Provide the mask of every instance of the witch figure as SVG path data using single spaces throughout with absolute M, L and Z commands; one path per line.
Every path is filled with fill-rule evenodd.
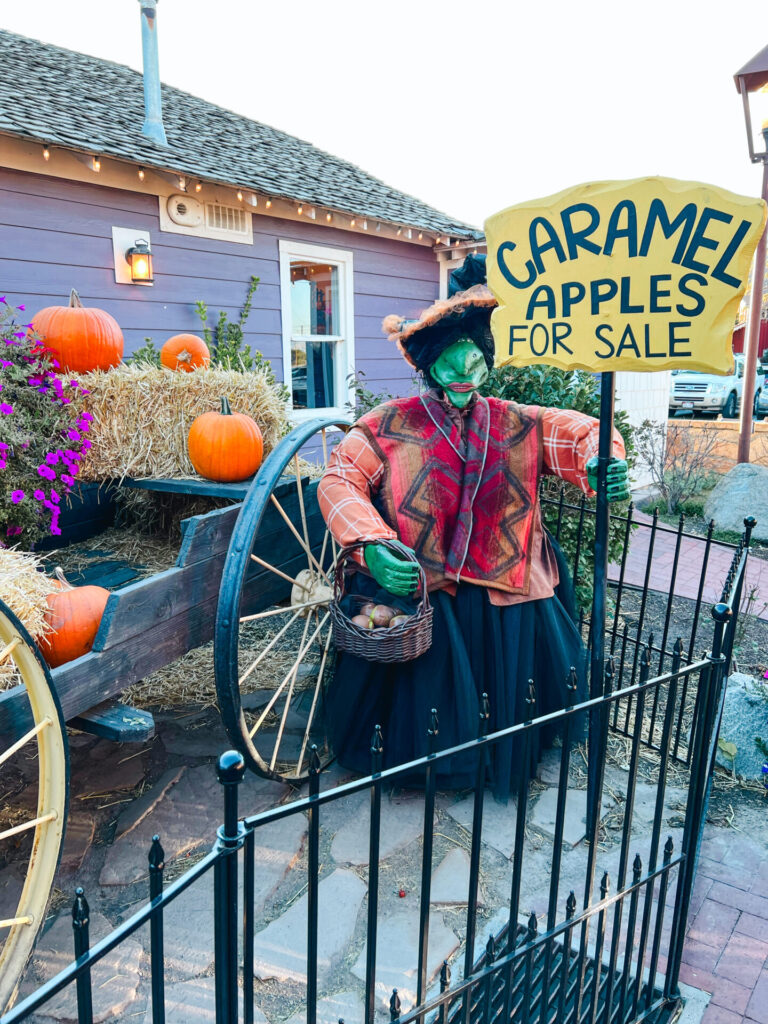
M 483 692 L 489 696 L 491 732 L 528 719 L 525 700 L 530 679 L 535 680 L 538 716 L 575 702 L 567 687 L 571 665 L 580 679 L 575 700 L 586 699 L 586 656 L 573 615 L 572 587 L 563 555 L 542 524 L 538 497 L 540 476 L 551 473 L 593 495 L 597 480 L 598 420 L 578 412 L 518 404 L 479 394 L 495 358 L 489 318 L 497 302 L 485 283 L 484 258 L 474 256 L 451 276 L 452 295 L 425 310 L 416 321 L 389 315 L 382 326 L 427 386 L 419 396 L 387 401 L 361 417 L 334 450 L 318 489 L 319 506 L 334 538 L 342 546 L 365 541 L 353 591 L 404 609 L 418 582 L 418 568 L 378 542 L 395 538 L 413 551 L 426 576 L 433 612 L 433 641 L 429 651 L 409 662 L 380 665 L 341 651 L 325 703 L 333 748 L 341 765 L 364 774 L 370 771 L 370 738 L 375 724 L 382 725 L 385 768 L 424 756 L 432 707 L 438 710 L 440 749 L 476 738 Z M 497 796 L 505 799 L 519 774 L 520 744 L 508 740 L 493 744 L 488 764 L 489 780 Z M 476 756 L 465 755 L 439 761 L 438 786 L 464 789 L 474 783 Z M 622 439 L 615 430 L 608 488 L 611 500 L 627 499 L 627 467 Z

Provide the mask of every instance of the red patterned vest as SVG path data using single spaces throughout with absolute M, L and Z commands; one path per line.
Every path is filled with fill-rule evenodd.
M 373 503 L 384 520 L 418 556 L 431 587 L 447 579 L 463 579 L 516 594 L 528 594 L 533 526 L 538 510 L 538 484 L 541 462 L 541 446 L 537 407 L 521 407 L 503 400 L 478 398 L 467 415 L 464 440 L 442 404 L 428 395 L 386 402 L 361 418 L 356 425 L 365 432 L 385 467 Z

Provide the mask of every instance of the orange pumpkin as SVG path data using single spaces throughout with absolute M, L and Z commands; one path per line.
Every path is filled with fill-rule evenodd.
M 56 667 L 88 653 L 91 649 L 99 627 L 110 592 L 102 587 L 91 585 L 76 587 L 70 585 L 61 569 L 57 567 L 56 574 L 59 585 L 58 592 L 47 597 L 48 609 L 44 618 L 52 630 L 37 642 L 44 658 L 51 667 Z
M 207 412 L 197 417 L 191 425 L 188 436 L 188 451 L 190 459 L 197 473 L 206 478 L 221 482 L 232 482 L 244 480 L 254 474 L 261 464 L 263 453 L 263 439 L 260 429 L 252 418 L 244 414 L 232 413 L 227 398 L 223 397 L 221 401 L 221 412 Z
M 210 363 L 210 352 L 204 340 L 192 334 L 179 334 L 167 340 L 161 349 L 160 356 L 162 365 L 172 370 L 188 372 L 201 367 L 208 367 Z
M 76 291 L 72 289 L 68 306 L 53 306 L 42 309 L 32 319 L 33 329 L 40 335 L 45 349 L 58 361 L 60 372 L 86 373 L 95 370 L 106 370 L 120 363 L 124 345 L 122 332 L 115 319 L 105 311 L 92 307 L 84 307 Z

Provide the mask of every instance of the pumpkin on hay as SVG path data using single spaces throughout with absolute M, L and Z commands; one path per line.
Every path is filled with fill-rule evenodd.
M 53 668 L 80 657 L 90 651 L 96 636 L 110 592 L 105 588 L 93 585 L 74 587 L 68 582 L 61 569 L 57 567 L 56 571 L 59 587 L 58 592 L 47 597 L 48 609 L 44 617 L 52 630 L 37 641 L 46 662 Z
M 204 340 L 192 334 L 178 334 L 167 340 L 162 347 L 160 353 L 161 364 L 169 369 L 177 371 L 190 372 L 197 368 L 202 368 L 210 366 L 210 352 Z
M 231 412 L 227 397 L 222 397 L 221 402 L 221 412 L 207 412 L 197 417 L 191 425 L 188 436 L 188 450 L 190 461 L 199 475 L 220 482 L 234 482 L 246 479 L 254 474 L 261 464 L 263 453 L 263 441 L 260 429 L 252 418 L 244 414 Z
M 107 312 L 97 308 L 84 306 L 74 288 L 70 295 L 69 306 L 47 306 L 32 317 L 32 329 L 39 334 L 47 351 L 59 362 L 59 372 L 87 373 L 94 370 L 106 370 L 119 364 L 122 358 L 124 344 L 122 332 L 116 320 Z

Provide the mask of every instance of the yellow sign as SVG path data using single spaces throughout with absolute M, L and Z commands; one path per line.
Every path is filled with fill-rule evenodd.
M 751 260 L 766 219 L 765 203 L 708 185 L 660 177 L 584 184 L 558 194 L 505 209 L 486 220 L 488 283 L 500 304 L 491 317 L 497 364 L 551 365 L 569 369 L 650 371 L 680 367 L 728 374 L 732 368 L 731 338 L 739 303 L 746 287 Z

